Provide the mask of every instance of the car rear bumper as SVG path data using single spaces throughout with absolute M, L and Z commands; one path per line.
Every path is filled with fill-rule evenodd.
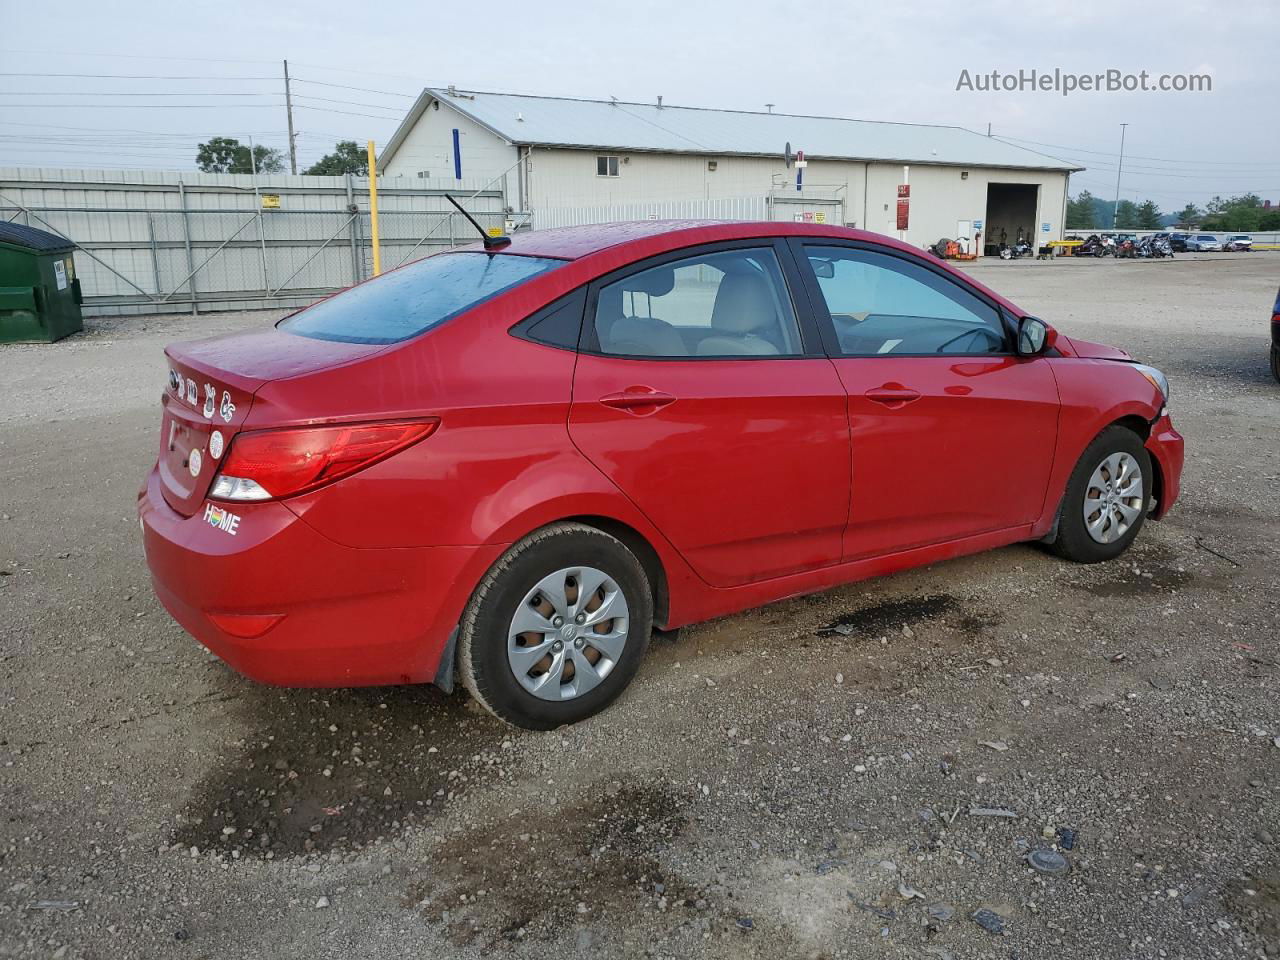
M 361 549 L 342 546 L 320 534 L 281 503 L 206 504 L 190 518 L 177 513 L 164 501 L 154 469 L 138 499 L 144 547 L 156 594 L 173 618 L 202 644 L 242 674 L 261 682 L 283 686 L 326 687 L 428 682 L 436 678 L 442 655 L 475 583 L 502 551 L 503 546 Z
M 1152 517 L 1157 520 L 1163 518 L 1176 501 L 1180 492 L 1180 482 L 1184 459 L 1184 439 L 1174 428 L 1166 412 L 1153 424 L 1146 446 L 1160 473 L 1160 494 Z

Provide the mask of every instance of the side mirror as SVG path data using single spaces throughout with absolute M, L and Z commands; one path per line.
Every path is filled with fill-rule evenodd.
M 810 261 L 815 274 L 818 278 L 827 279 L 834 278 L 835 274 L 834 262 L 826 259 L 810 258 Z
M 1034 356 L 1040 354 L 1046 347 L 1050 338 L 1050 327 L 1038 317 L 1026 316 L 1019 320 L 1016 344 L 1016 353 L 1020 356 Z

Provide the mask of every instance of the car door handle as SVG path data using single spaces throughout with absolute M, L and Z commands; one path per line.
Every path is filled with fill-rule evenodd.
M 600 398 L 599 403 L 638 416 L 647 416 L 676 401 L 674 396 L 647 386 L 632 386 L 621 392 L 610 394 Z
M 872 401 L 893 409 L 897 409 L 919 398 L 922 394 L 912 389 L 903 387 L 899 384 L 886 384 L 880 387 L 871 389 L 865 393 L 866 397 Z

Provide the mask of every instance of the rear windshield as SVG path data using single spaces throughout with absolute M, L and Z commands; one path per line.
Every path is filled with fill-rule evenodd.
M 288 317 L 279 324 L 280 329 L 309 338 L 357 343 L 386 344 L 401 341 L 419 334 L 484 301 L 567 262 L 562 260 L 522 256 L 465 252 L 436 255 L 351 288 Z

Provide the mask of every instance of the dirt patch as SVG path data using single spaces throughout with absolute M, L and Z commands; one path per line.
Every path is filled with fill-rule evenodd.
M 1268 955 L 1280 954 L 1280 861 L 1273 861 L 1247 872 L 1241 880 L 1233 883 L 1226 893 L 1226 903 L 1242 927 L 1262 939 L 1267 945 Z
M 245 692 L 257 731 L 239 744 L 243 752 L 226 760 L 197 786 L 172 842 L 247 856 L 272 857 L 345 848 L 359 848 L 410 825 L 428 821 L 468 788 L 503 774 L 502 751 L 487 748 L 505 729 L 492 719 L 467 710 L 465 697 L 448 698 L 428 686 L 377 690 L 275 691 L 250 686 Z
M 957 610 L 959 606 L 955 598 L 944 593 L 919 597 L 884 600 L 839 616 L 825 627 L 818 631 L 818 635 L 868 636 L 880 634 L 890 629 L 899 630 L 902 626 L 930 619 L 936 619 Z
M 607 917 L 620 918 L 639 909 L 697 913 L 711 909 L 705 896 L 662 866 L 663 853 L 685 828 L 687 820 L 675 795 L 663 785 L 613 783 L 594 798 L 561 807 L 554 803 L 542 810 L 513 810 L 508 820 L 465 832 L 441 846 L 428 877 L 410 884 L 405 901 L 429 923 L 442 926 L 456 946 L 475 942 L 488 946 L 504 941 L 551 938 L 576 925 L 596 923 Z

